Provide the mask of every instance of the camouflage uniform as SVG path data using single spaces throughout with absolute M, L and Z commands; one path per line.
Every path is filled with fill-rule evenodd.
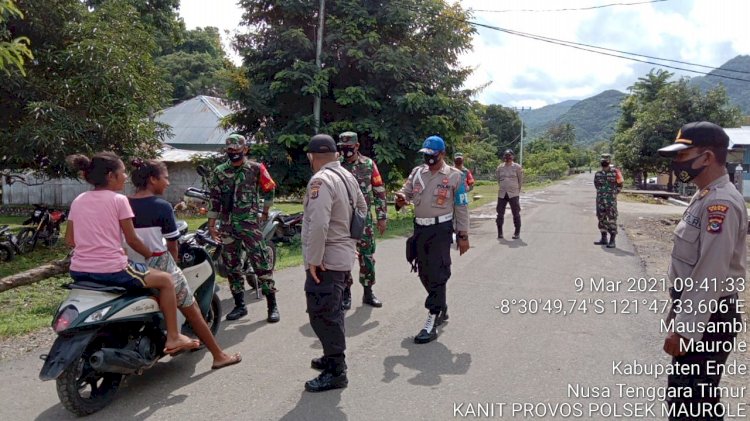
M 376 220 L 387 220 L 386 190 L 375 161 L 358 153 L 357 161 L 351 163 L 343 159 L 342 166 L 353 174 L 356 179 L 365 198 L 368 208 L 364 235 L 358 243 L 359 261 L 360 265 L 359 278 L 360 283 L 366 287 L 375 284 L 375 260 L 373 255 L 375 251 L 374 223 L 370 206 L 375 205 Z
M 229 284 L 233 294 L 244 292 L 245 276 L 243 272 L 244 257 L 249 259 L 258 277 L 264 296 L 276 290 L 272 274 L 270 249 L 263 238 L 259 214 L 261 210 L 260 199 L 263 193 L 264 207 L 268 208 L 273 201 L 275 184 L 264 165 L 246 159 L 242 166 L 234 167 L 228 162 L 221 164 L 214 170 L 210 193 L 211 199 L 210 208 L 221 221 L 220 229 L 223 243 L 222 258 L 227 268 Z M 233 203 L 231 209 L 225 208 L 228 196 L 232 198 Z
M 598 227 L 601 233 L 607 233 L 612 234 L 617 232 L 617 195 L 622 189 L 623 182 L 622 177 L 617 169 L 611 167 L 607 170 L 601 170 L 595 173 L 594 184 L 597 192 L 596 199 L 596 212 L 598 220 Z

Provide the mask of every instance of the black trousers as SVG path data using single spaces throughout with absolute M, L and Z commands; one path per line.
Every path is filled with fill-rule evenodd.
M 504 221 L 504 216 L 507 204 L 509 203 L 513 217 L 513 221 L 516 232 L 520 232 L 521 225 L 520 208 L 520 196 L 509 198 L 507 192 L 503 198 L 498 197 L 498 201 L 496 209 L 497 215 L 496 224 L 498 228 L 498 232 L 501 233 Z
M 719 392 L 708 393 L 714 387 L 718 386 L 722 376 L 722 372 L 716 369 L 718 364 L 724 364 L 729 356 L 730 352 L 689 352 L 682 356 L 673 358 L 672 363 L 689 364 L 695 364 L 698 372 L 693 375 L 668 375 L 668 387 L 672 390 L 677 387 L 681 388 L 688 387 L 692 389 L 692 398 L 681 397 L 675 398 L 668 398 L 667 402 L 673 412 L 677 416 L 670 416 L 669 420 L 724 420 L 723 416 L 715 416 L 716 413 L 722 414 L 722 408 L 716 408 L 720 401 Z M 713 313 L 708 323 L 741 321 L 741 316 L 737 311 L 736 300 L 729 302 L 725 298 L 721 300 L 729 305 L 729 310 L 724 313 Z M 701 342 L 710 343 L 732 342 L 737 332 L 722 332 L 720 333 L 705 333 Z M 702 411 L 702 403 L 711 404 L 709 411 Z M 709 361 L 711 361 L 712 373 L 708 371 Z
M 419 278 L 428 294 L 424 304 L 431 314 L 438 314 L 447 307 L 446 300 L 446 284 L 451 275 L 451 262 L 450 249 L 452 241 L 453 221 L 448 221 L 443 223 L 427 226 L 414 225 L 414 232 L 416 236 L 417 260 Z
M 343 292 L 347 285 L 347 279 L 351 276 L 349 271 L 336 271 L 330 270 L 317 272 L 320 283 L 316 284 L 309 270 L 307 270 L 304 289 L 306 293 L 307 309 L 311 326 L 322 344 L 324 356 L 329 369 L 335 372 L 340 372 L 346 369 L 345 358 L 346 343 L 345 338 L 344 310 L 342 308 L 342 302 Z

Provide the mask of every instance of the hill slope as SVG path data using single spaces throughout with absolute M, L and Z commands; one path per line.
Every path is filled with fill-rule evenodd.
M 731 101 L 740 108 L 745 115 L 750 115 L 750 55 L 739 55 L 725 63 L 717 69 L 712 71 L 706 76 L 695 77 L 691 79 L 690 83 L 704 90 L 710 89 L 722 84 L 724 85 Z M 746 82 L 718 77 L 715 75 L 721 75 L 748 80 Z M 748 73 L 738 73 L 727 70 L 734 70 Z

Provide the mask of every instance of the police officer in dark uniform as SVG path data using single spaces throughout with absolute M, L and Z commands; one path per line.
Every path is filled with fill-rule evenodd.
M 403 187 L 396 195 L 396 209 L 406 206 L 408 199 L 414 204 L 414 243 L 416 248 L 418 275 L 428 294 L 425 305 L 429 312 L 424 327 L 415 338 L 416 343 L 428 343 L 438 337 L 437 327 L 448 319 L 446 297 L 446 285 L 450 275 L 451 262 L 450 249 L 455 222 L 456 237 L 461 256 L 469 249 L 468 229 L 469 225 L 468 198 L 466 182 L 463 172 L 445 163 L 445 142 L 440 136 L 430 136 L 424 142 L 419 152 L 423 154 L 425 163 L 413 169 Z
M 738 332 L 733 326 L 741 325 L 741 317 L 737 309 L 738 288 L 746 277 L 746 255 L 747 213 L 744 198 L 730 181 L 726 171 L 726 161 L 729 138 L 721 127 L 709 122 L 695 122 L 684 125 L 679 131 L 673 144 L 659 150 L 660 155 L 673 157 L 672 167 L 680 182 L 693 182 L 698 188 L 674 233 L 674 242 L 668 276 L 675 284 L 672 291 L 673 305 L 667 325 L 674 327 L 664 340 L 664 350 L 673 357 L 673 363 L 692 370 L 669 375 L 668 388 L 682 393 L 668 400 L 671 420 L 723 420 L 719 384 L 723 372 L 721 368 L 730 354 L 725 345 L 731 345 Z M 706 329 L 694 329 L 700 325 Z
M 312 360 L 312 367 L 323 371 L 320 375 L 304 384 L 307 391 L 316 392 L 345 387 L 349 384 L 346 373 L 345 351 L 346 347 L 342 299 L 356 258 L 356 241 L 350 237 L 350 225 L 355 206 L 363 216 L 367 209 L 366 201 L 354 176 L 342 167 L 337 156 L 337 145 L 330 135 L 320 134 L 312 137 L 308 146 L 308 158 L 315 173 L 308 184 L 304 200 L 304 220 L 302 234 L 302 245 L 304 265 L 306 272 L 305 290 L 310 324 L 321 342 L 324 356 Z M 355 203 L 350 204 L 350 196 Z

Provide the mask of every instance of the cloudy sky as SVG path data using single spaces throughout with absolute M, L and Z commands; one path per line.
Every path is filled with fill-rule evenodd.
M 750 54 L 750 0 L 670 0 L 634 5 L 625 5 L 573 11 L 544 11 L 549 9 L 587 8 L 609 4 L 636 3 L 645 0 L 460 0 L 463 7 L 474 10 L 473 21 L 484 24 L 534 35 L 709 66 L 717 67 L 739 54 Z M 583 99 L 607 89 L 623 90 L 655 66 L 551 44 L 480 27 L 474 38 L 473 51 L 462 56 L 462 63 L 476 69 L 465 86 L 475 87 L 490 83 L 475 99 L 484 103 L 535 108 L 569 99 Z M 188 28 L 214 26 L 232 33 L 244 29 L 238 27 L 242 11 L 233 0 L 213 0 L 208 8 L 204 0 L 181 0 L 181 14 Z M 704 71 L 710 70 L 671 63 L 675 66 Z M 695 74 L 667 69 L 686 76 Z

